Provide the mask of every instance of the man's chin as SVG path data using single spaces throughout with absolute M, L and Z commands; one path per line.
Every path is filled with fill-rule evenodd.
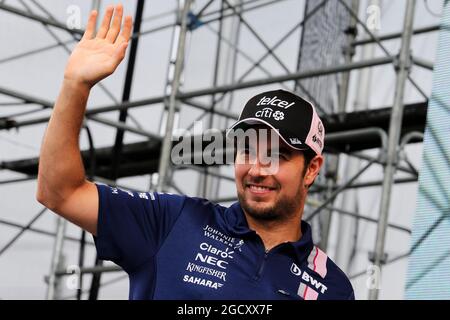
M 273 203 L 252 201 L 244 200 L 242 204 L 242 206 L 246 213 L 248 214 L 253 218 L 257 220 L 275 220 L 279 217 L 278 216 L 274 207 Z
M 264 211 L 271 210 L 275 209 L 276 203 L 276 201 L 267 199 L 263 200 L 257 199 L 259 200 L 253 199 L 251 199 L 247 198 L 245 202 L 248 208 L 249 207 L 253 209 L 253 210 Z

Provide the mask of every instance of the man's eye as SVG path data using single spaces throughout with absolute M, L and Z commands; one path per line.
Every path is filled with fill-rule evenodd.
M 271 156 L 272 158 L 283 159 L 283 160 L 287 160 L 287 155 L 285 153 L 273 152 L 272 151 Z
M 252 151 L 251 150 L 247 148 L 244 148 L 240 150 L 240 154 L 244 155 L 248 155 L 252 154 Z

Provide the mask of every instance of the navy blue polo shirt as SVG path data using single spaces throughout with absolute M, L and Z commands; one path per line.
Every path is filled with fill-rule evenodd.
M 249 229 L 245 216 L 238 202 L 227 208 L 204 199 L 177 195 L 158 193 L 137 193 L 97 184 L 99 196 L 99 210 L 97 234 L 94 238 L 99 257 L 104 260 L 110 260 L 120 266 L 128 273 L 130 282 L 129 299 L 244 299 L 267 300 L 284 299 L 291 300 L 354 299 L 353 289 L 346 275 L 319 249 L 313 244 L 310 226 L 305 222 L 301 222 L 302 236 L 299 241 L 283 243 L 266 252 L 262 241 L 255 231 Z

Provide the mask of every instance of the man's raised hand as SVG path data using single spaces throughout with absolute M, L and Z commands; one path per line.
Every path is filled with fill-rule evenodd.
M 66 80 L 73 81 L 78 84 L 85 85 L 89 88 L 93 87 L 95 84 L 113 73 L 124 57 L 128 43 L 132 30 L 132 20 L 131 16 L 125 17 L 123 27 L 121 27 L 123 12 L 123 6 L 120 4 L 115 7 L 111 6 L 107 7 L 102 23 L 96 35 L 95 29 L 98 12 L 94 11 L 91 12 L 85 32 L 81 40 L 75 48 L 70 57 L 66 67 L 64 76 Z

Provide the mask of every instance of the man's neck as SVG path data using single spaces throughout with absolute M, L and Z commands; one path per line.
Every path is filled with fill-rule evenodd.
M 294 242 L 299 240 L 302 236 L 300 218 L 296 216 L 295 218 L 283 221 L 262 221 L 254 219 L 250 216 L 246 214 L 247 221 L 250 229 L 255 230 L 256 232 L 261 238 L 264 244 L 266 251 L 268 251 L 274 247 L 282 243 L 289 242 Z

